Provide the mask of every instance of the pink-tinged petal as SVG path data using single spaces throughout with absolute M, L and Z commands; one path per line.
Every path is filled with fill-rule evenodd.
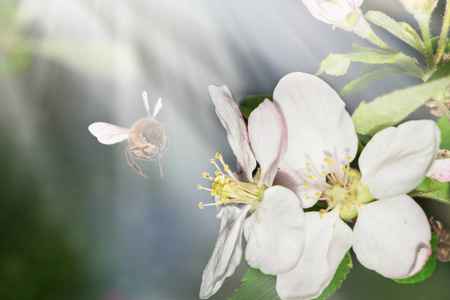
M 349 6 L 347 2 L 347 0 L 343 1 L 339 1 L 339 3 L 325 1 L 319 4 L 321 8 L 326 14 L 328 21 L 329 19 L 329 24 L 347 26 L 347 22 L 346 19 L 347 15 L 353 11 Z
M 261 168 L 261 177 L 258 184 L 262 185 L 271 186 L 277 171 L 279 162 L 285 154 L 287 145 L 287 130 L 283 115 L 279 109 L 270 100 L 266 99 L 250 114 L 248 121 L 248 130 L 252 149 L 255 157 Z
M 224 282 L 226 277 L 230 276 L 234 273 L 235 269 L 241 260 L 242 254 L 242 234 L 244 226 L 245 218 L 251 206 L 247 206 L 242 209 L 232 206 L 223 207 L 222 213 L 220 233 L 212 255 L 203 273 L 199 297 L 202 299 L 208 298 L 217 292 Z
M 339 210 L 335 209 L 329 213 L 324 214 L 321 219 L 318 212 L 309 212 L 305 213 L 306 234 L 304 251 L 299 263 L 291 271 L 277 275 L 277 279 L 276 288 L 279 296 L 283 299 L 312 299 L 318 297 L 328 285 L 336 272 L 337 268 L 352 244 L 353 238 L 353 234 L 350 228 L 339 218 Z
M 372 196 L 379 199 L 396 196 L 408 193 L 423 181 L 429 168 L 436 158 L 440 141 L 440 131 L 434 122 L 430 120 L 422 120 L 418 121 L 410 121 L 400 125 L 396 128 L 393 127 L 387 128 L 379 132 L 371 139 L 362 152 L 359 161 L 359 165 L 362 176 L 361 180 L 364 185 L 368 187 Z
M 216 113 L 227 132 L 228 141 L 233 152 L 237 159 L 238 163 L 242 168 L 249 180 L 253 180 L 251 175 L 256 166 L 256 162 L 250 147 L 247 129 L 242 115 L 237 105 L 234 101 L 230 92 L 226 86 L 216 87 L 218 86 L 209 86 L 209 92 L 216 109 Z
M 263 273 L 276 275 L 277 274 L 286 272 L 293 268 L 299 260 L 303 251 L 305 234 L 305 223 L 303 210 L 300 207 L 298 199 L 292 191 L 280 186 L 274 186 L 264 191 L 264 197 L 260 205 L 255 211 L 245 222 L 244 229 L 244 233 L 247 243 L 245 254 L 245 258 L 250 266 L 260 269 Z
M 306 171 L 302 172 L 297 172 L 293 170 L 284 164 L 282 164 L 279 169 L 277 173 L 274 181 L 274 185 L 280 185 L 285 187 L 289 189 L 295 193 L 300 201 L 300 206 L 303 208 L 309 208 L 313 206 L 317 203 L 319 197 L 322 192 L 323 188 L 319 186 L 320 180 L 324 181 L 324 179 L 314 180 L 310 180 L 302 173 L 306 173 Z
M 319 1 L 315 0 L 302 0 L 303 3 L 309 11 L 315 18 L 328 24 L 332 24 L 324 13 L 319 5 Z
M 450 158 L 445 158 L 447 159 L 443 159 L 435 160 L 431 167 L 428 171 L 427 176 L 430 177 L 435 180 L 442 182 L 450 182 Z
M 383 199 L 367 204 L 363 205 L 359 208 L 359 212 L 356 224 L 354 227 L 354 242 L 353 249 L 358 259 L 366 268 L 374 270 L 385 277 L 398 279 L 411 277 L 422 269 L 431 253 L 431 248 L 430 244 L 431 234 L 430 226 L 426 216 L 422 209 L 413 199 L 406 195 L 402 195 L 396 197 Z
M 360 6 L 362 5 L 363 1 L 364 0 L 348 0 L 348 3 L 351 8 L 356 12 L 358 11 Z
M 345 104 L 336 92 L 322 80 L 312 75 L 298 72 L 288 74 L 280 80 L 274 91 L 274 103 L 278 104 L 282 111 L 286 121 L 288 132 L 288 148 L 284 160 L 285 164 L 299 172 L 305 169 L 306 163 L 310 163 L 311 167 L 305 175 L 312 171 L 319 173 L 326 168 L 324 160 L 325 157 L 334 160 L 339 165 L 345 166 L 348 162 L 347 157 L 354 158 L 357 150 L 357 137 L 351 117 L 345 110 Z

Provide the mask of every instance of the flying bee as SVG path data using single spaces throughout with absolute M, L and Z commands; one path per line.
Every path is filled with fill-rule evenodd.
M 129 165 L 133 168 L 135 172 L 141 175 L 145 178 L 148 178 L 134 161 L 133 156 L 138 159 L 154 161 L 154 156 L 158 154 L 161 178 L 163 177 L 162 168 L 162 157 L 168 148 L 169 144 L 169 140 L 165 135 L 164 128 L 155 118 L 162 106 L 162 100 L 159 98 L 151 115 L 150 112 L 147 94 L 144 90 L 142 94 L 144 103 L 148 116 L 135 122 L 131 129 L 123 128 L 112 124 L 101 122 L 92 123 L 88 128 L 91 133 L 97 138 L 100 143 L 107 145 L 118 143 L 128 139 L 129 146 L 125 148 L 125 154 Z

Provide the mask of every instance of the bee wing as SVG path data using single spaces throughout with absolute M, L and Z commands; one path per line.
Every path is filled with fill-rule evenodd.
M 147 93 L 148 92 L 144 91 L 142 93 L 143 100 L 147 113 L 150 118 L 151 115 L 150 114 L 149 105 Z
M 156 116 L 162 107 L 162 100 L 163 99 L 159 98 L 156 105 L 155 106 L 153 114 L 153 117 L 157 117 Z
M 120 127 L 112 124 L 100 122 L 96 122 L 91 124 L 88 128 L 92 135 L 96 137 L 100 143 L 107 145 L 118 143 L 123 141 L 127 139 L 129 135 L 130 129 Z

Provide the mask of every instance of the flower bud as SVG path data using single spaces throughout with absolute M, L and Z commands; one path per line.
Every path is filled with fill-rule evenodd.
M 337 27 L 347 30 L 351 30 L 355 24 L 358 20 L 361 13 L 359 8 L 364 0 L 302 0 L 304 4 L 313 16 L 319 20 Z
M 399 0 L 404 7 L 408 12 L 412 14 L 416 17 L 429 17 L 435 8 L 437 4 L 438 0 Z

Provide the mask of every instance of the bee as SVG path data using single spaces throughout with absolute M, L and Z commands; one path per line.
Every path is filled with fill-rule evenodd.
M 169 139 L 165 136 L 165 132 L 164 128 L 155 118 L 162 107 L 162 100 L 159 98 L 151 115 L 146 91 L 142 93 L 144 103 L 147 113 L 147 118 L 140 119 L 134 123 L 131 129 L 123 128 L 112 124 L 101 122 L 92 123 L 88 128 L 92 135 L 96 137 L 100 143 L 107 145 L 118 143 L 128 139 L 129 145 L 125 149 L 125 153 L 128 164 L 133 168 L 135 172 L 146 178 L 149 178 L 141 170 L 132 157 L 139 159 L 150 161 L 155 161 L 154 156 L 158 154 L 161 178 L 163 177 L 162 168 L 162 157 L 168 148 L 169 144 Z

